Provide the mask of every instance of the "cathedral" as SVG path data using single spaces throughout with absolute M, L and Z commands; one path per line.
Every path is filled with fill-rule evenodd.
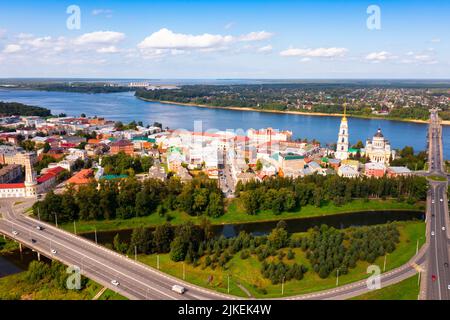
M 365 156 L 369 158 L 371 162 L 389 164 L 391 158 L 394 159 L 395 157 L 395 151 L 391 150 L 391 147 L 389 142 L 384 136 L 379 128 L 371 140 L 367 139 L 364 154 L 365 152 Z
M 335 158 L 341 160 L 346 160 L 348 157 L 349 142 L 348 137 L 349 139 L 348 128 L 348 124 L 346 116 L 346 107 L 344 104 L 344 115 L 341 121 L 339 131 L 338 137 L 337 146 L 335 154 Z

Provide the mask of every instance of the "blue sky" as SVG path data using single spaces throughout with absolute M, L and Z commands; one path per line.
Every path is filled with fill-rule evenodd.
M 271 1 L 150 1 L 46 1 L 37 1 L 1 1 L 0 6 L 0 77 L 104 77 L 127 78 L 450 78 L 450 18 L 450 1 L 365 1 L 361 0 Z M 380 7 L 381 29 L 371 31 L 365 23 L 369 16 L 366 11 L 371 4 Z M 69 30 L 65 24 L 69 16 L 66 11 L 71 4 L 80 8 L 80 29 Z

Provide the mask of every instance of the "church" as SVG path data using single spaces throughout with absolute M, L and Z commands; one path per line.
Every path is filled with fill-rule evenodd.
M 389 164 L 390 160 L 395 158 L 395 151 L 391 149 L 390 142 L 386 139 L 382 133 L 380 127 L 371 140 L 367 139 L 365 148 L 364 152 L 365 156 L 369 158 L 371 162 Z
M 344 115 L 341 121 L 339 131 L 338 137 L 337 146 L 335 154 L 335 158 L 341 160 L 345 160 L 348 158 L 349 152 L 348 153 L 349 146 L 349 142 L 348 123 L 346 115 L 346 105 L 344 105 Z

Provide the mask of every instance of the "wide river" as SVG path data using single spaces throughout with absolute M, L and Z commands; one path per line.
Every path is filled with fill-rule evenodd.
M 16 102 L 45 107 L 51 110 L 53 114 L 65 113 L 79 116 L 82 112 L 89 116 L 102 116 L 112 120 L 119 120 L 126 123 L 133 120 L 151 124 L 156 121 L 173 129 L 181 128 L 193 131 L 195 121 L 202 121 L 201 128 L 205 130 L 214 129 L 218 130 L 260 128 L 270 127 L 293 131 L 294 138 L 306 138 L 319 140 L 323 145 L 336 142 L 340 121 L 340 117 L 281 114 L 204 108 L 152 102 L 146 102 L 135 98 L 133 92 L 101 94 L 93 94 L 0 89 L 0 101 Z M 414 123 L 386 120 L 349 118 L 350 143 L 355 143 L 359 140 L 364 141 L 373 135 L 379 126 L 394 148 L 401 148 L 407 145 L 413 146 L 416 151 L 426 149 L 426 137 L 427 125 Z M 450 159 L 450 127 L 445 125 L 443 131 L 444 153 L 446 159 Z

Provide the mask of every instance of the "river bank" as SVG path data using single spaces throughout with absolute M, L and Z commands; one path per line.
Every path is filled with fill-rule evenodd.
M 212 226 L 224 226 L 234 224 L 268 223 L 282 220 L 291 221 L 321 217 L 345 215 L 345 214 L 384 211 L 424 212 L 425 208 L 424 203 L 410 204 L 393 200 L 371 200 L 368 202 L 358 199 L 341 206 L 336 206 L 330 203 L 319 208 L 311 205 L 305 206 L 299 210 L 291 212 L 284 212 L 279 215 L 275 215 L 271 212 L 267 211 L 260 212 L 256 215 L 249 215 L 244 212 L 236 202 L 232 202 L 228 207 L 226 213 L 220 217 L 208 219 Z M 93 221 L 76 221 L 76 233 L 82 233 L 106 231 L 115 231 L 131 229 L 142 227 L 153 228 L 166 222 L 170 222 L 173 225 L 179 225 L 187 221 L 191 221 L 195 224 L 200 224 L 203 217 L 191 216 L 183 212 L 173 211 L 164 216 L 160 216 L 156 214 L 128 219 L 120 219 Z M 70 232 L 74 232 L 74 224 L 71 222 L 59 225 L 60 227 Z
M 206 105 L 202 104 L 186 103 L 177 102 L 162 100 L 147 99 L 142 97 L 136 96 L 138 99 L 149 102 L 156 102 L 165 104 L 169 104 L 183 106 L 204 108 L 213 109 L 219 109 L 239 111 L 256 112 L 283 114 L 302 115 L 309 116 L 328 117 L 326 116 L 337 117 L 342 117 L 344 114 L 334 113 L 305 112 L 299 111 L 288 111 L 268 110 L 264 110 L 252 108 L 238 107 L 229 107 Z M 386 118 L 374 116 L 370 116 L 356 115 L 347 114 L 347 117 L 357 118 L 364 119 L 372 119 L 407 122 L 423 124 L 427 124 L 430 122 L 425 120 L 413 119 L 391 118 Z M 442 125 L 446 125 L 450 126 L 450 120 L 442 120 Z

